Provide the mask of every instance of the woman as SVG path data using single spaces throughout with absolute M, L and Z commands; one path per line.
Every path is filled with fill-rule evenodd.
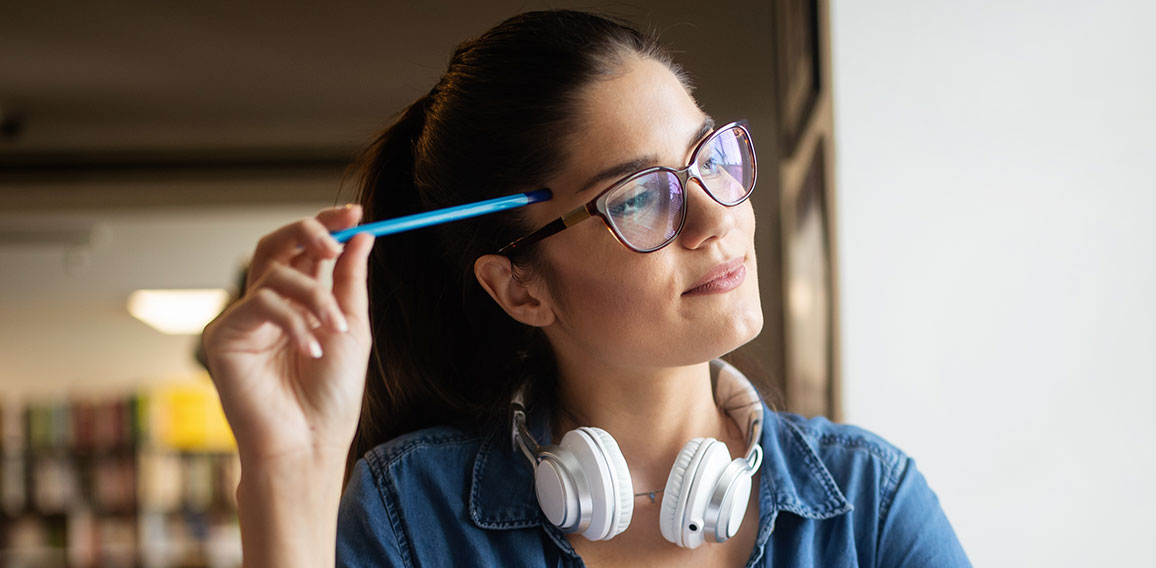
M 243 475 L 238 494 L 245 558 L 248 565 L 305 566 L 340 565 L 439 565 L 954 566 L 968 563 L 934 495 L 906 455 L 864 430 L 766 409 L 738 371 L 716 359 L 755 338 L 763 323 L 756 279 L 753 146 L 742 123 L 719 125 L 696 105 L 686 78 L 654 42 L 625 25 L 580 12 L 524 13 L 459 46 L 439 84 L 399 116 L 366 153 L 360 205 L 328 210 L 270 233 L 256 246 L 245 297 L 206 328 L 204 339 L 212 373 L 239 444 Z M 389 237 L 378 246 L 364 233 L 339 246 L 328 234 L 358 223 L 547 187 L 553 199 L 516 211 Z M 322 261 L 334 259 L 332 293 L 320 285 Z

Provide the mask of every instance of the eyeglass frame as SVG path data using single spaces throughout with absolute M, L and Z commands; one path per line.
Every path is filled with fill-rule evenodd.
M 710 198 L 724 207 L 735 207 L 750 198 L 757 180 L 757 159 L 747 120 L 741 119 L 716 128 L 702 138 L 691 153 L 689 162 L 684 168 L 676 169 L 664 166 L 656 166 L 637 171 L 620 178 L 583 205 L 576 208 L 529 234 L 513 241 L 501 248 L 497 254 L 507 256 L 518 248 L 529 246 L 592 217 L 599 217 L 617 241 L 632 251 L 644 254 L 660 250 L 676 239 L 684 227 L 689 207 L 687 197 L 690 179 L 694 179 Z M 606 202 L 611 193 L 631 180 L 660 171 L 669 171 L 675 175 L 684 190 L 679 223 L 671 236 L 659 245 L 649 249 L 640 249 L 630 244 L 616 231 L 607 211 Z M 704 146 L 722 132 L 738 127 L 745 135 L 751 154 L 751 187 L 741 199 L 731 204 L 724 203 L 707 188 L 706 184 L 699 175 L 697 161 L 699 153 Z

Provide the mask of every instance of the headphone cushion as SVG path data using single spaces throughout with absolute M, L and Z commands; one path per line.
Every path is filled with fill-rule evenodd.
M 660 531 L 664 538 L 672 543 L 678 544 L 680 532 L 680 520 L 675 518 L 683 489 L 686 470 L 695 454 L 706 438 L 694 438 L 685 445 L 676 459 L 669 475 L 662 500 L 660 515 Z
M 596 435 L 603 447 L 603 451 L 613 471 L 615 484 L 614 492 L 617 498 L 617 505 L 614 517 L 616 521 L 607 539 L 611 538 L 624 531 L 629 525 L 632 517 L 634 503 L 633 486 L 627 463 L 619 447 L 613 437 L 607 432 L 601 429 L 592 427 L 588 429 Z

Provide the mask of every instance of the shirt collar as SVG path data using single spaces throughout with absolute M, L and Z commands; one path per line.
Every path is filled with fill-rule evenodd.
M 761 503 L 760 526 L 776 516 L 778 511 L 786 511 L 812 519 L 830 518 L 852 510 L 852 506 L 837 486 L 832 476 L 797 426 L 773 412 L 764 405 L 764 424 L 761 440 L 764 456 L 760 471 L 760 496 L 771 496 L 769 506 L 764 498 Z M 505 424 L 489 433 L 482 443 L 474 465 L 469 507 L 472 520 L 479 528 L 496 530 L 523 528 L 544 524 L 544 517 L 537 504 L 530 464 L 520 452 L 512 447 L 509 438 L 509 425 Z M 527 418 L 527 426 L 540 445 L 550 444 L 547 411 L 531 410 Z

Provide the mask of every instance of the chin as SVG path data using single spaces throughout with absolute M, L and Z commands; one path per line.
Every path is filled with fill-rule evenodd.
M 735 350 L 756 338 L 761 332 L 764 322 L 760 304 L 753 308 L 743 312 L 738 315 L 735 322 L 734 344 L 728 352 Z
M 759 335 L 764 325 L 764 318 L 761 303 L 756 270 L 751 270 L 755 278 L 749 278 L 743 283 L 744 291 L 743 297 L 733 308 L 733 328 L 736 337 L 742 341 L 739 345 L 747 343 Z
M 687 366 L 701 363 L 715 359 L 732 352 L 753 340 L 760 334 L 763 326 L 763 319 L 761 311 L 757 305 L 754 309 L 737 314 L 730 327 L 715 335 L 716 341 L 700 341 L 706 337 L 698 337 L 699 341 L 680 350 L 677 363 L 671 366 Z

